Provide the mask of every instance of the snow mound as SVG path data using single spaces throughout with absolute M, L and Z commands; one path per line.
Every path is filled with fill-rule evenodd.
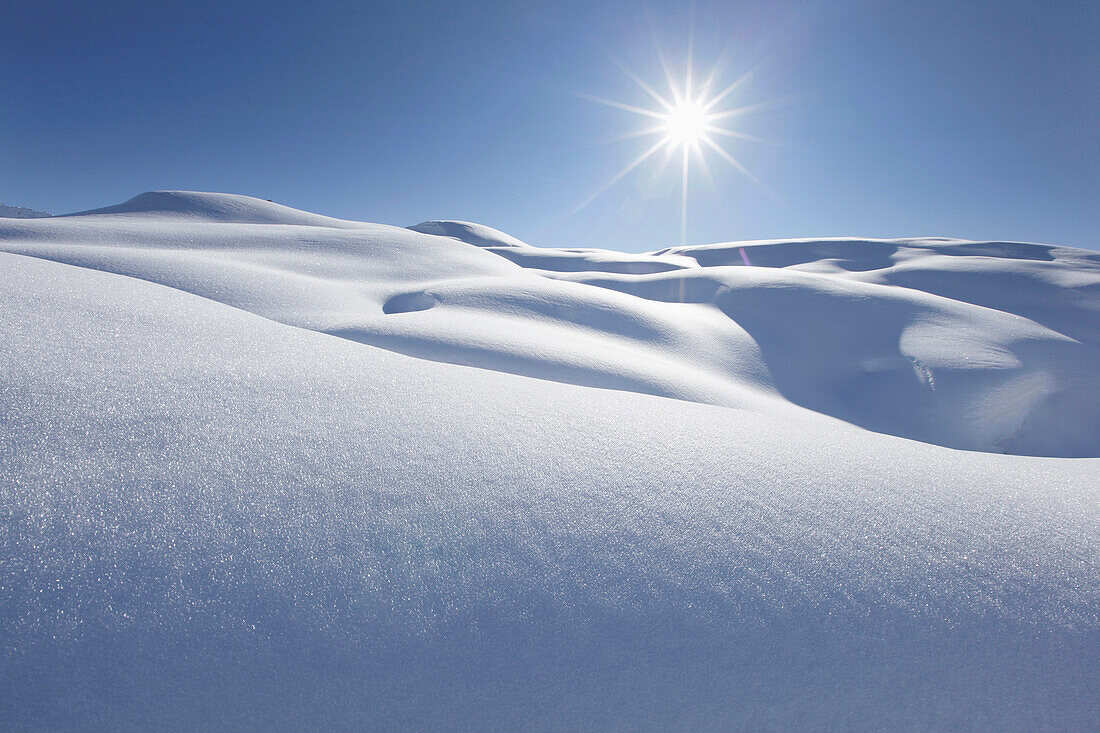
M 168 219 L 189 219 L 198 221 L 333 227 L 342 228 L 355 227 L 357 223 L 332 218 L 307 212 L 249 196 L 185 191 L 154 191 L 141 194 L 121 204 L 61 216 L 135 215 Z
M 1078 250 L 1030 244 L 941 240 L 799 240 L 682 247 L 649 254 L 533 248 L 487 227 L 461 222 L 427 222 L 408 229 L 327 219 L 248 197 L 157 191 L 115 207 L 37 222 L 32 230 L 7 227 L 6 250 L 137 277 L 244 309 L 269 319 L 424 358 L 588 386 L 625 390 L 721 406 L 814 413 L 879 432 L 961 449 L 1045 456 L 1100 456 L 1100 256 Z
M 1097 328 L 1100 312 L 1100 264 L 1095 253 L 1040 245 L 921 239 L 727 243 L 641 255 L 468 242 L 450 233 L 329 220 L 242 196 L 175 193 L 140 196 L 116 210 L 35 220 L 0 219 L 0 678 L 0 719 L 11 729 L 909 729 L 1084 730 L 1100 716 L 1100 496 Z
M 16 206 L 11 206 L 0 204 L 0 217 L 11 218 L 42 218 L 52 216 L 49 213 L 38 211 L 26 207 Z
M 408 227 L 410 230 L 423 233 L 451 237 L 470 244 L 487 247 L 528 247 L 525 243 L 509 235 L 487 226 L 479 224 L 461 221 L 441 220 L 432 220 Z

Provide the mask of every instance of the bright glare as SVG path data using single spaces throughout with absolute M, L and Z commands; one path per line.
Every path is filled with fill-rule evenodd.
M 751 71 L 718 92 L 713 87 L 719 69 L 715 66 L 700 84 L 693 84 L 690 47 L 682 85 L 674 79 L 662 51 L 657 48 L 669 90 L 663 94 L 617 61 L 615 63 L 656 103 L 656 107 L 642 107 L 584 94 L 578 95 L 593 101 L 635 114 L 650 120 L 652 126 L 623 135 L 621 139 L 656 136 L 658 140 L 592 194 L 573 211 L 579 211 L 633 170 L 663 150 L 665 154 L 662 169 L 675 157 L 681 158 L 679 166 L 681 173 L 681 244 L 686 243 L 687 225 L 688 189 L 691 161 L 695 159 L 708 180 L 712 180 L 707 160 L 707 154 L 715 154 L 763 189 L 768 188 L 724 147 L 715 141 L 715 136 L 746 141 L 767 142 L 760 138 L 731 129 L 720 124 L 764 107 L 766 103 L 721 108 L 720 103 L 734 100 L 737 90 L 750 78 Z
M 686 146 L 696 143 L 706 134 L 707 116 L 704 108 L 700 103 L 689 101 L 683 101 L 674 108 L 667 116 L 665 130 L 673 143 Z

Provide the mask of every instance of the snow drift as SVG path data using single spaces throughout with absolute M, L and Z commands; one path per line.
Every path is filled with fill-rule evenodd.
M 49 213 L 37 211 L 26 207 L 4 205 L 0 203 L 0 217 L 13 218 L 39 218 L 52 216 Z
M 147 727 L 711 728 L 910 727 L 1082 728 L 1100 715 L 1100 254 L 1045 245 L 933 239 L 772 241 L 674 248 L 650 254 L 536 248 L 483 225 L 439 220 L 407 229 L 331 219 L 243 196 L 158 191 L 110 208 L 49 219 L 0 221 L 0 497 L 0 716 L 16 728 Z

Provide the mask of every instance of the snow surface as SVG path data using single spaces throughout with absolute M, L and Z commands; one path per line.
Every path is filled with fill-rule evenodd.
M 52 215 L 45 212 L 38 211 L 25 207 L 15 206 L 11 206 L 0 204 L 0 217 L 15 218 L 37 218 L 48 217 Z
M 933 239 L 777 241 L 682 247 L 645 255 L 532 247 L 487 226 L 429 221 L 408 229 L 332 219 L 237 195 L 157 191 L 110 208 L 49 219 L 0 221 L 0 717 L 12 729 L 163 728 L 914 729 L 1092 729 L 1100 714 L 1100 254 L 1046 245 Z

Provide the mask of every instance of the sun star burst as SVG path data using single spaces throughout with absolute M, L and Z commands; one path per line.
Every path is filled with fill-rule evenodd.
M 759 187 L 769 189 L 724 147 L 715 140 L 715 136 L 758 142 L 769 141 L 722 126 L 719 122 L 735 118 L 760 108 L 762 104 L 725 108 L 719 108 L 751 75 L 745 74 L 717 93 L 711 91 L 719 68 L 714 67 L 697 90 L 693 90 L 692 59 L 689 52 L 686 72 L 682 84 L 676 81 L 663 54 L 657 48 L 669 90 L 664 95 L 617 60 L 611 59 L 657 104 L 656 108 L 642 107 L 584 94 L 579 95 L 583 98 L 649 119 L 654 123 L 650 127 L 625 134 L 617 139 L 656 137 L 656 141 L 578 206 L 579 211 L 636 168 L 661 151 L 665 151 L 664 166 L 678 152 L 681 157 L 681 213 L 680 244 L 686 244 L 688 189 L 692 159 L 697 160 L 707 178 L 712 180 L 707 160 L 707 154 L 716 154 Z

